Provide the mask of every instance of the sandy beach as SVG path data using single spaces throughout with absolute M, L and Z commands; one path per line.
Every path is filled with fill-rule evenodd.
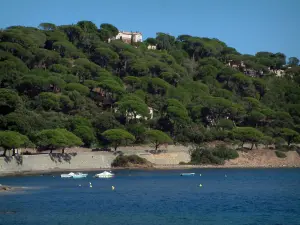
M 225 165 L 178 165 L 182 162 L 186 163 L 190 161 L 190 157 L 187 146 L 176 146 L 169 146 L 163 150 L 161 154 L 152 154 L 148 152 L 149 146 L 123 147 L 119 149 L 126 155 L 135 154 L 148 160 L 153 166 L 149 168 L 138 167 L 129 169 L 144 169 L 150 170 L 169 169 L 182 169 L 205 168 L 287 168 L 300 167 L 300 155 L 295 151 L 285 152 L 287 158 L 278 158 L 276 155 L 274 150 L 266 149 L 255 149 L 247 151 L 239 151 L 239 157 L 233 160 L 225 161 Z M 66 149 L 67 154 L 64 157 L 59 154 L 55 156 L 51 156 L 47 154 L 33 155 L 24 155 L 21 159 L 12 157 L 8 159 L 1 157 L 0 160 L 0 176 L 10 176 L 23 175 L 42 174 L 57 173 L 71 171 L 96 171 L 116 169 L 127 169 L 129 168 L 111 168 L 111 163 L 116 156 L 110 152 L 92 152 L 91 149 L 83 148 Z

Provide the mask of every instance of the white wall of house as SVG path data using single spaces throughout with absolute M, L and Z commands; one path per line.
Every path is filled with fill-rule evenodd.
M 137 114 L 136 117 L 134 117 L 134 113 L 130 112 L 126 112 L 126 118 L 129 119 L 135 119 L 133 118 L 140 119 L 144 119 L 146 120 L 153 119 L 154 112 L 153 108 L 149 107 L 148 106 L 149 113 L 149 117 L 144 117 L 141 115 Z M 115 112 L 118 112 L 118 108 L 115 108 Z
M 142 34 L 138 32 L 131 32 L 119 31 L 118 36 L 117 34 L 116 39 L 120 39 L 124 40 L 131 41 L 131 38 L 133 38 L 133 42 L 142 42 Z
M 156 45 L 148 45 L 147 48 L 149 49 L 156 50 L 157 49 Z
M 275 74 L 276 76 L 280 77 L 285 75 L 285 71 L 280 69 L 279 70 L 273 69 L 275 70 L 269 69 L 270 72 Z

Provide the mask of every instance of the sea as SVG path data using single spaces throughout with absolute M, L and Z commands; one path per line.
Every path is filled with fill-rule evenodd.
M 88 172 L 88 177 L 83 179 L 61 178 L 59 174 L 5 177 L 0 177 L 0 184 L 13 186 L 28 187 L 23 191 L 18 191 L 10 193 L 0 193 L 0 225 L 7 225 L 140 225 L 259 225 L 300 225 L 300 168 L 283 168 L 281 169 L 202 169 L 180 170 L 115 170 L 115 178 L 107 179 L 92 178 L 98 172 Z M 181 172 L 188 173 L 195 173 L 195 176 L 180 176 Z

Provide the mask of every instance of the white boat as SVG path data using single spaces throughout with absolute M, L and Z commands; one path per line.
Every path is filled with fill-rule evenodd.
M 84 178 L 88 176 L 88 174 L 84 174 L 79 172 L 80 173 L 75 173 L 73 176 L 73 178 L 77 179 L 78 178 Z
M 71 172 L 68 174 L 61 174 L 61 178 L 72 178 L 74 174 L 75 173 Z
M 88 174 L 84 174 L 79 172 L 77 173 L 70 172 L 69 174 L 61 174 L 61 178 L 83 178 L 87 177 Z
M 112 174 L 110 170 L 110 172 L 105 171 L 101 173 L 95 175 L 95 177 L 100 178 L 112 178 L 114 176 L 113 172 Z

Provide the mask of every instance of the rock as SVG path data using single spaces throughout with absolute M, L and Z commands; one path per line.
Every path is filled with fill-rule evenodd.
M 0 191 L 7 191 L 12 190 L 12 188 L 7 186 L 2 186 L 1 184 L 0 189 Z

